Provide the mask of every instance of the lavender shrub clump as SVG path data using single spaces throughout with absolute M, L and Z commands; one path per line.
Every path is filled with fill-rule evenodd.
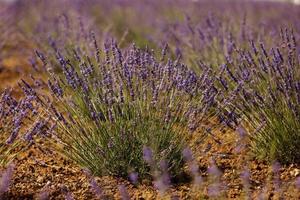
M 281 29 L 281 35 L 280 46 L 274 47 L 267 49 L 263 43 L 256 44 L 252 43 L 251 50 L 238 49 L 236 56 L 228 56 L 226 65 L 224 65 L 225 71 L 221 79 L 226 80 L 240 89 L 234 104 L 235 110 L 241 114 L 247 127 L 252 130 L 250 134 L 251 147 L 256 157 L 272 161 L 276 160 L 283 163 L 294 163 L 299 161 L 300 157 L 299 151 L 296 150 L 300 148 L 300 136 L 299 132 L 300 124 L 299 110 L 300 96 L 299 84 L 300 78 L 298 69 L 299 67 L 299 59 L 298 46 L 293 31 L 288 29 Z
M 56 75 L 50 70 L 49 88 L 52 93 L 53 101 L 47 108 L 57 126 L 57 133 L 52 137 L 57 143 L 58 149 L 85 168 L 89 169 L 93 174 L 100 175 L 108 174 L 126 177 L 133 173 L 137 173 L 139 178 L 143 178 L 149 176 L 150 171 L 161 171 L 160 166 L 161 161 L 166 161 L 167 171 L 173 176 L 178 175 L 182 169 L 183 161 L 181 152 L 187 144 L 189 132 L 199 131 L 202 139 L 209 132 L 221 126 L 209 120 L 221 116 L 225 106 L 220 104 L 226 100 L 221 90 L 217 90 L 214 84 L 214 79 L 210 79 L 209 70 L 198 76 L 178 60 L 173 61 L 167 57 L 169 49 L 166 44 L 159 56 L 147 49 L 143 50 L 133 45 L 124 51 L 120 49 L 115 41 L 105 43 L 100 56 L 100 50 L 93 33 L 91 39 L 95 49 L 94 56 L 85 55 L 82 51 L 73 49 L 73 58 L 66 57 L 61 51 L 56 49 L 56 57 L 63 73 Z M 153 154 L 153 159 L 151 163 L 143 159 L 143 148 L 149 148 Z

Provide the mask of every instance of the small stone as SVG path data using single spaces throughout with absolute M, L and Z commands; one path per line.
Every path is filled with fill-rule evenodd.
M 43 177 L 41 176 L 39 176 L 36 181 L 39 183 L 42 183 L 43 181 Z
M 296 169 L 298 168 L 294 169 L 291 171 L 290 170 L 290 175 L 294 177 L 297 177 L 300 173 L 300 169 Z

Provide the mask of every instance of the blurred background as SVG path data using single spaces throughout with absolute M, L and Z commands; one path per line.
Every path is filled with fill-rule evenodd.
M 300 4 L 300 0 L 239 0 L 242 1 L 278 1 L 287 2 L 291 2 L 296 4 Z M 18 0 L 0 0 L 2 2 L 13 2 Z M 197 2 L 198 1 L 202 1 L 200 0 L 189 0 L 192 1 Z M 119 0 L 121 1 L 123 0 Z

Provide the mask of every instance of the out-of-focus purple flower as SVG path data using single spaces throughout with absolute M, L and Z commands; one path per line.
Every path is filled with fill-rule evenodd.
M 269 56 L 267 52 L 263 43 L 260 43 L 260 47 L 263 53 L 263 54 L 268 61 L 269 57 Z
M 43 62 L 43 63 L 44 68 L 47 64 L 47 62 L 46 58 L 43 53 L 38 51 L 39 50 L 36 50 L 36 54 L 41 61 Z
M 65 200 L 74 200 L 73 195 L 72 196 L 71 192 L 67 192 L 65 195 Z
M 247 130 L 241 125 L 239 125 L 236 130 L 240 137 L 243 138 L 246 136 L 247 136 Z
M 193 176 L 193 180 L 194 184 L 198 186 L 202 184 L 203 180 L 200 174 L 199 173 L 199 167 L 194 159 L 192 152 L 189 148 L 185 148 L 183 151 L 183 156 L 187 163 L 191 174 Z
M 221 184 L 219 182 L 215 182 L 217 183 L 214 183 L 210 185 L 209 184 L 208 191 L 208 195 L 211 197 L 216 197 L 220 195 L 222 191 L 221 190 Z
M 37 199 L 40 200 L 46 200 L 50 199 L 50 196 L 48 191 L 47 190 L 46 188 L 45 190 L 44 190 L 38 194 L 38 195 Z
M 14 164 L 10 164 L 7 168 L 2 175 L 0 182 L 0 197 L 8 190 L 10 185 L 13 174 L 14 169 L 15 165 Z
M 193 160 L 193 155 L 191 150 L 189 149 L 191 148 L 185 148 L 182 153 L 184 158 L 187 162 L 189 162 Z
M 130 197 L 125 186 L 126 185 L 119 185 L 118 187 L 120 194 L 122 200 L 130 200 Z
M 224 66 L 226 71 L 229 76 L 234 82 L 239 83 L 239 81 L 235 76 L 231 70 L 229 69 L 228 65 L 225 64 Z
M 153 153 L 151 149 L 151 148 L 145 146 L 144 148 L 143 146 L 143 158 L 147 163 L 151 165 L 153 162 Z
M 200 186 L 203 182 L 203 180 L 202 176 L 198 175 L 194 177 L 194 183 L 196 186 Z
M 170 177 L 168 173 L 168 166 L 167 162 L 163 160 L 163 161 L 160 162 L 160 166 L 162 173 L 158 176 L 154 182 L 154 186 L 159 190 L 161 194 L 164 194 L 169 187 L 171 183 Z
M 210 166 L 208 168 L 208 174 L 211 179 L 212 183 L 209 185 L 208 190 L 208 195 L 211 197 L 215 197 L 220 195 L 222 188 L 221 177 L 222 173 L 221 172 L 216 165 L 214 160 L 212 158 L 210 161 Z
M 272 167 L 274 183 L 274 186 L 275 192 L 279 192 L 281 183 L 280 178 L 280 170 L 281 166 L 279 162 L 275 161 L 274 163 L 273 161 Z
M 246 193 L 249 193 L 250 185 L 251 185 L 250 182 L 250 176 L 251 176 L 250 172 L 247 168 L 243 170 L 240 176 L 242 181 L 242 183 L 244 187 Z
M 65 197 L 65 200 L 74 200 L 74 199 L 71 193 L 67 187 L 68 186 L 62 185 L 61 188 L 61 190 Z
M 137 184 L 138 182 L 138 173 L 134 172 L 133 172 L 129 174 L 129 179 L 133 184 Z
M 213 177 L 219 177 L 223 174 L 221 172 L 216 165 L 214 159 L 210 159 L 210 166 L 208 168 L 208 174 Z
M 257 55 L 258 53 L 258 51 L 253 40 L 250 40 L 251 47 L 254 54 Z
M 97 198 L 102 199 L 104 197 L 104 193 L 101 187 L 100 187 L 95 179 L 91 173 L 88 169 L 84 169 L 83 171 L 89 179 L 91 188 L 93 192 L 94 192 L 97 197 Z
M 100 50 L 97 42 L 96 37 L 94 32 L 91 32 L 91 35 L 93 42 L 94 47 L 96 51 L 96 55 L 95 55 L 97 63 L 100 64 Z
M 161 61 L 163 61 L 167 53 L 168 49 L 169 48 L 167 43 L 165 44 L 164 45 L 164 46 L 162 50 L 161 57 Z
M 179 47 L 176 47 L 175 52 L 176 57 L 178 58 L 182 57 L 182 53 Z
M 36 60 L 33 58 L 31 58 L 28 60 L 31 65 L 32 68 L 37 72 L 39 72 L 39 70 Z
M 257 200 L 265 200 L 267 197 L 267 188 L 265 185 L 261 190 L 257 198 Z
M 92 189 L 98 198 L 101 199 L 103 198 L 103 191 L 99 186 L 96 181 L 93 177 L 90 177 L 90 185 Z
M 237 138 L 237 144 L 235 148 L 235 151 L 238 153 L 242 151 L 244 148 L 245 150 L 246 144 L 247 146 L 245 139 L 247 135 L 247 131 L 241 124 L 236 128 L 236 132 L 238 133 L 239 138 Z
M 300 176 L 298 177 L 297 177 L 295 181 L 295 185 L 298 189 L 299 191 L 300 189 Z

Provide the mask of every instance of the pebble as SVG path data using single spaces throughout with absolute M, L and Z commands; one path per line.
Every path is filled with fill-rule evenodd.
M 35 180 L 39 183 L 42 183 L 44 179 L 43 178 L 42 176 L 38 176 L 37 180 Z
M 294 177 L 297 177 L 300 173 L 300 169 L 296 169 L 298 168 L 294 169 L 291 171 L 290 170 L 290 175 Z

